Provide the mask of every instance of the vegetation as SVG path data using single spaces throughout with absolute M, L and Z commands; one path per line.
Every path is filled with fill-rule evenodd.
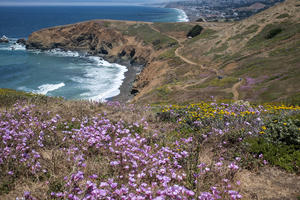
M 237 178 L 242 169 L 255 170 L 261 166 L 278 166 L 290 172 L 299 172 L 299 124 L 300 106 L 276 106 L 270 105 L 256 106 L 245 103 L 237 104 L 215 103 L 202 103 L 186 105 L 150 106 L 141 106 L 111 102 L 105 103 L 66 101 L 62 99 L 51 99 L 45 103 L 37 101 L 35 105 L 31 105 L 31 100 L 20 101 L 0 112 L 0 170 L 0 198 L 10 198 L 23 197 L 27 199 L 41 198 L 46 199 L 87 199 L 92 197 L 101 199 L 108 195 L 114 198 L 132 198 L 138 195 L 140 199 L 169 198 L 181 197 L 187 199 L 195 198 L 204 199 L 220 198 L 225 199 L 242 199 L 240 183 Z M 206 155 L 205 150 L 214 147 L 208 160 L 202 160 Z M 158 90 L 163 95 L 167 95 L 169 90 L 167 85 Z M 67 107 L 70 112 L 64 112 Z
M 288 15 L 270 15 L 278 20 L 260 28 L 258 22 L 269 22 L 270 20 L 251 18 L 245 23 L 212 23 L 191 39 L 187 39 L 180 44 L 170 37 L 176 35 L 181 40 L 193 26 L 187 23 L 154 23 L 153 26 L 160 31 L 156 31 L 147 23 L 132 23 L 112 22 L 103 25 L 107 27 L 115 27 L 126 35 L 133 36 L 146 45 L 151 45 L 157 50 L 166 50 L 153 59 L 170 66 L 166 80 L 161 76 L 155 80 L 160 86 L 146 93 L 141 99 L 146 98 L 160 103 L 153 105 L 129 104 L 110 102 L 67 101 L 60 98 L 54 98 L 7 89 L 0 89 L 0 199 L 95 199 L 198 199 L 202 200 L 223 199 L 295 199 L 299 196 L 300 152 L 300 97 L 298 85 L 299 79 L 299 23 L 284 21 L 293 18 L 290 10 Z M 252 103 L 241 101 L 232 102 L 233 85 L 238 82 L 240 77 L 244 80 L 238 89 L 240 99 L 253 99 Z M 188 60 L 202 64 L 204 68 L 188 63 L 174 53 L 179 46 L 184 46 L 179 53 Z M 236 31 L 233 35 L 228 30 L 225 35 L 221 33 L 228 24 Z M 219 70 L 219 78 L 212 71 L 205 69 L 213 66 Z M 263 102 L 282 101 L 287 104 L 263 104 Z M 282 184 L 288 187 L 279 192 L 273 188 L 282 188 Z M 199 102 L 201 97 L 209 101 L 191 104 L 191 102 Z M 185 102 L 170 105 L 165 102 Z M 229 100 L 214 101 L 219 98 Z M 209 52 L 210 56 L 205 56 L 205 52 Z
M 271 29 L 265 37 L 267 39 L 271 39 L 283 31 L 282 30 L 279 26 L 278 28 Z
M 192 38 L 197 36 L 200 35 L 203 29 L 203 27 L 199 25 L 196 25 L 188 32 L 187 37 L 192 37 Z
M 236 35 L 230 38 L 229 39 L 229 40 L 233 40 L 242 39 L 246 37 L 248 35 L 254 33 L 256 33 L 259 27 L 259 26 L 255 24 L 253 25 L 252 25 L 246 28 L 246 29 L 247 30 L 242 33 Z
M 208 55 L 213 53 L 217 53 L 224 52 L 228 47 L 228 43 L 222 43 L 224 44 L 220 44 L 222 45 L 218 47 L 212 47 L 209 51 L 204 54 L 204 55 Z
M 146 45 L 150 45 L 154 46 L 154 48 L 158 50 L 161 49 L 172 47 L 177 45 L 178 43 L 177 41 L 151 29 L 148 24 L 137 24 L 129 26 L 129 27 L 124 33 L 128 35 L 134 36 L 145 42 Z
M 37 94 L 24 92 L 22 91 L 18 91 L 11 89 L 0 89 L 0 105 L 5 106 L 11 106 L 17 102 L 17 101 L 21 101 L 28 100 L 34 103 L 35 102 L 46 102 L 52 98 L 46 97 L 47 96 Z
M 279 19 L 290 17 L 290 15 L 286 13 L 282 13 L 284 14 L 281 14 L 276 18 Z
M 180 32 L 184 32 L 186 33 L 192 29 L 194 27 L 190 24 L 186 23 L 154 23 L 154 26 L 160 30 L 161 32 L 165 33 Z
M 204 84 L 197 85 L 193 87 L 198 88 L 214 87 L 218 87 L 225 88 L 232 86 L 235 83 L 239 81 L 238 78 L 232 77 L 223 77 L 221 78 L 223 79 L 215 78 L 203 83 Z
M 286 40 L 294 36 L 295 35 L 300 32 L 300 24 L 295 24 L 287 22 L 283 22 L 281 23 L 269 24 L 258 34 L 254 37 L 247 43 L 247 47 L 254 48 L 261 48 L 262 46 L 269 47 L 275 46 L 275 45 L 284 40 Z
M 178 47 L 178 45 L 176 45 L 176 46 L 168 50 L 167 50 L 161 54 L 159 55 L 158 59 L 172 59 L 176 57 L 175 52 Z
M 185 43 L 190 44 L 191 44 L 201 39 L 209 40 L 213 39 L 217 37 L 215 34 L 218 32 L 212 29 L 204 29 L 202 33 L 195 37 L 191 39 L 190 39 Z

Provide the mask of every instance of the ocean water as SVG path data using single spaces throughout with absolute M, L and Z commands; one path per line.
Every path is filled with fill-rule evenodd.
M 47 51 L 43 52 L 26 50 L 24 46 L 15 43 L 18 38 L 26 38 L 34 31 L 48 27 L 73 23 L 95 19 L 107 19 L 158 22 L 175 22 L 188 20 L 184 12 L 180 10 L 172 9 L 150 7 L 132 6 L 95 6 L 93 7 L 0 7 L 0 37 L 5 34 L 10 40 L 9 44 L 0 43 L 0 88 L 8 88 L 52 96 L 61 96 L 67 99 L 79 99 L 102 100 L 118 95 L 122 81 L 125 77 L 126 67 L 113 63 L 109 63 L 98 57 L 90 56 L 73 52 L 65 52 L 58 50 Z

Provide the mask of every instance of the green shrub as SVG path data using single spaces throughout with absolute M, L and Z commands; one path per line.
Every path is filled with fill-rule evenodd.
M 244 141 L 249 145 L 249 150 L 251 153 L 258 154 L 256 155 L 262 154 L 264 159 L 267 160 L 269 164 L 273 165 L 278 166 L 290 172 L 299 172 L 300 168 L 300 153 L 299 146 L 282 144 L 280 145 L 272 143 L 266 140 L 265 138 L 261 137 L 257 137 L 253 138 L 250 138 Z
M 276 18 L 279 19 L 285 18 L 290 16 L 288 15 L 290 14 L 285 13 L 280 15 Z
M 202 33 L 203 27 L 199 25 L 194 26 L 189 32 L 188 31 L 187 37 L 195 37 L 199 35 L 200 35 L 201 31 Z
M 263 135 L 267 141 L 277 144 L 293 145 L 297 145 L 300 146 L 300 121 L 296 116 L 292 118 L 286 118 L 279 116 L 281 115 L 276 115 L 265 123 L 265 134 Z
M 275 37 L 277 35 L 283 31 L 282 28 L 278 28 L 280 27 L 272 29 L 271 29 L 265 37 L 267 39 L 271 39 Z

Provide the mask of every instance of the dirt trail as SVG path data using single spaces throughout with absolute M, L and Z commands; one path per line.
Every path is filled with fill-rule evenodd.
M 243 81 L 242 80 L 238 82 L 239 83 L 234 84 L 232 88 L 231 89 L 232 94 L 233 92 L 233 100 L 235 101 L 239 100 L 239 94 L 238 89 L 241 85 Z
M 186 58 L 179 53 L 181 49 L 183 49 L 185 47 L 181 40 L 180 40 L 177 38 L 168 34 L 164 33 L 163 34 L 160 30 L 153 26 L 153 22 L 152 24 L 149 24 L 149 25 L 154 31 L 159 32 L 159 33 L 164 35 L 177 41 L 179 45 L 179 46 L 175 51 L 175 55 L 185 62 L 191 65 L 199 66 L 201 69 L 210 71 L 214 73 L 218 76 L 220 75 L 219 71 L 216 69 L 209 68 L 205 67 L 202 65 L 194 62 Z
M 182 42 L 186 40 L 184 40 L 182 41 L 175 37 L 165 33 L 162 33 L 160 30 L 153 26 L 153 22 L 148 25 L 155 31 L 166 36 L 175 40 L 178 42 L 179 46 L 175 51 L 175 55 L 185 62 L 191 65 L 197 66 L 204 70 L 206 70 L 215 73 L 217 76 L 221 76 L 220 72 L 217 69 L 205 67 L 205 66 L 194 62 L 188 59 L 182 55 L 180 54 L 180 50 L 184 48 L 185 47 L 183 43 Z M 232 98 L 236 101 L 237 101 L 239 97 L 239 94 L 238 89 L 242 83 L 242 81 L 240 81 L 234 85 L 233 86 L 230 90 L 233 94 L 234 97 Z M 187 86 L 196 85 L 204 82 L 207 78 L 203 79 L 200 79 L 202 80 Z M 184 87 L 182 88 L 186 88 L 188 87 Z

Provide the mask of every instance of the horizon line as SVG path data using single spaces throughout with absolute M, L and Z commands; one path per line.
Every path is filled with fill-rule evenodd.
M 123 3 L 102 2 L 75 2 L 71 3 L 65 2 L 59 3 L 61 2 L 46 2 L 42 3 L 32 2 L 24 3 L 18 2 L 12 3 L 14 2 L 2 2 L 4 3 L 0 3 L 0 7 L 16 6 L 16 7 L 40 6 L 144 6 L 149 5 L 147 6 L 154 5 L 163 5 L 164 3 Z

